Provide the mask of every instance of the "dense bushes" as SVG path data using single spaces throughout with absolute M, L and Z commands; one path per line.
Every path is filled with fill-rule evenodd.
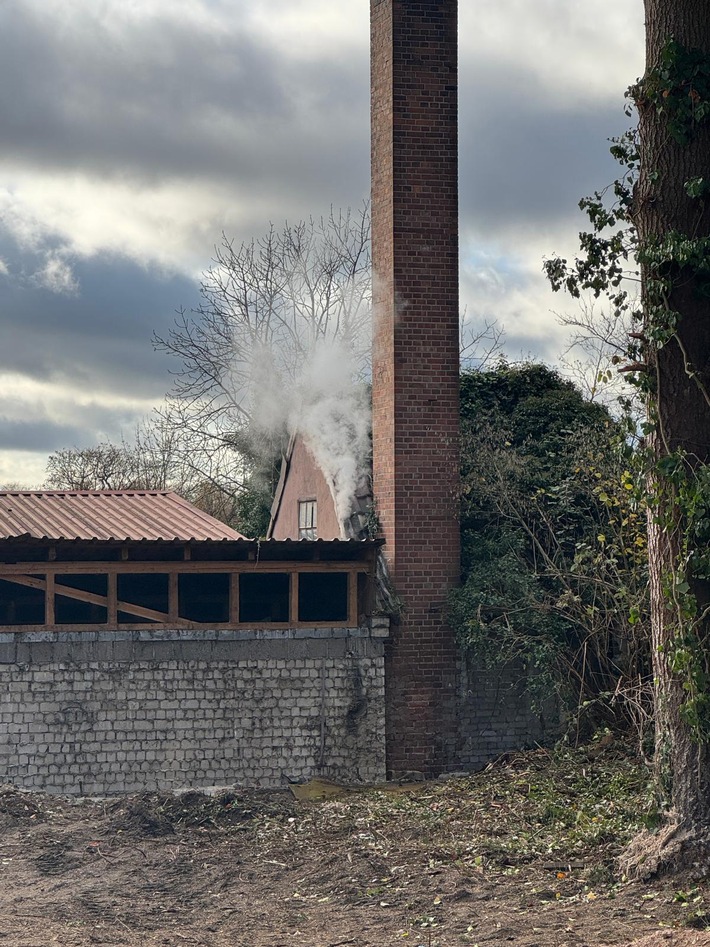
M 623 423 L 613 419 L 604 407 L 585 401 L 573 385 L 543 365 L 510 366 L 503 364 L 493 371 L 465 373 L 461 381 L 462 431 L 462 516 L 463 582 L 452 598 L 452 619 L 460 641 L 486 666 L 519 665 L 535 695 L 549 695 L 553 689 L 574 713 L 582 707 L 594 723 L 624 720 L 640 727 L 646 711 L 647 652 L 637 631 L 648 618 L 645 512 L 638 504 L 629 467 L 634 460 Z

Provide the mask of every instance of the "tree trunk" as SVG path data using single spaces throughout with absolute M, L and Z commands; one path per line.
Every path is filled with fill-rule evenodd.
M 685 182 L 710 176 L 710 128 L 707 121 L 693 120 L 692 108 L 700 101 L 695 82 L 677 77 L 676 91 L 657 90 L 658 69 L 668 65 L 662 58 L 671 38 L 685 50 L 697 50 L 710 59 L 710 20 L 706 0 L 645 0 L 647 69 L 638 89 L 640 173 L 634 199 L 634 217 L 642 253 L 642 283 L 651 413 L 656 429 L 649 439 L 656 464 L 650 483 L 654 500 L 649 519 L 649 549 L 652 609 L 652 648 L 656 686 L 656 770 L 665 798 L 669 828 L 661 837 L 666 849 L 658 852 L 657 868 L 689 867 L 688 858 L 707 854 L 710 837 L 710 728 L 701 728 L 692 718 L 690 701 L 703 674 L 696 674 L 689 687 L 689 667 L 680 667 L 679 648 L 689 648 L 695 669 L 707 674 L 709 621 L 699 619 L 710 602 L 710 583 L 687 565 L 689 522 L 678 485 L 664 460 L 678 455 L 682 476 L 692 485 L 710 458 L 710 297 L 702 294 L 697 268 L 681 262 L 644 262 L 643 248 L 655 245 L 675 232 L 694 239 L 710 236 L 710 200 L 688 196 Z M 659 298 L 661 306 L 679 314 L 675 329 L 671 327 L 662 339 L 657 338 Z M 679 133 L 673 102 L 687 103 L 691 103 L 688 137 Z M 668 290 L 659 294 L 652 281 L 660 276 L 672 280 Z M 682 612 L 692 595 L 698 605 L 694 619 Z M 703 694 L 693 706 L 704 707 Z

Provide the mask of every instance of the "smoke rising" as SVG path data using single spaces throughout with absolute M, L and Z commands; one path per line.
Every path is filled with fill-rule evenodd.
M 314 357 L 304 374 L 299 409 L 291 418 L 292 430 L 301 432 L 306 444 L 321 468 L 332 491 L 341 528 L 353 511 L 353 503 L 360 482 L 367 472 L 370 452 L 371 413 L 369 392 L 364 385 L 355 383 L 347 365 L 346 354 L 337 342 L 314 352 Z
M 273 350 L 263 349 L 255 355 L 252 370 L 254 432 L 262 444 L 269 441 L 273 443 L 295 434 L 300 434 L 324 475 L 332 493 L 343 539 L 347 536 L 345 525 L 353 511 L 355 498 L 369 472 L 371 415 L 369 386 L 358 380 L 359 367 L 355 362 L 351 348 L 337 339 L 321 340 L 314 345 L 309 356 L 294 373 L 292 369 L 287 380 L 278 369 Z

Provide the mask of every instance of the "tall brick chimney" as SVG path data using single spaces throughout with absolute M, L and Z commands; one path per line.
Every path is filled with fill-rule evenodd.
M 457 132 L 457 0 L 371 0 L 372 242 L 374 281 L 373 420 L 374 491 L 392 578 L 404 606 L 400 622 L 394 625 L 388 657 L 388 767 L 391 773 L 415 769 L 431 775 L 453 765 L 456 652 L 452 634 L 445 621 L 446 597 L 459 580 L 460 546 L 458 517 L 459 361 Z

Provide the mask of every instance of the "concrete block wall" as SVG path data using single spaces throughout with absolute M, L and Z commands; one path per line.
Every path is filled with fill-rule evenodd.
M 309 631 L 206 632 L 5 634 L 0 642 L 0 778 L 22 788 L 77 795 L 107 795 L 145 790 L 193 788 L 232 784 L 268 788 L 317 776 L 352 782 L 377 782 L 385 777 L 383 633 L 380 629 L 316 629 Z

